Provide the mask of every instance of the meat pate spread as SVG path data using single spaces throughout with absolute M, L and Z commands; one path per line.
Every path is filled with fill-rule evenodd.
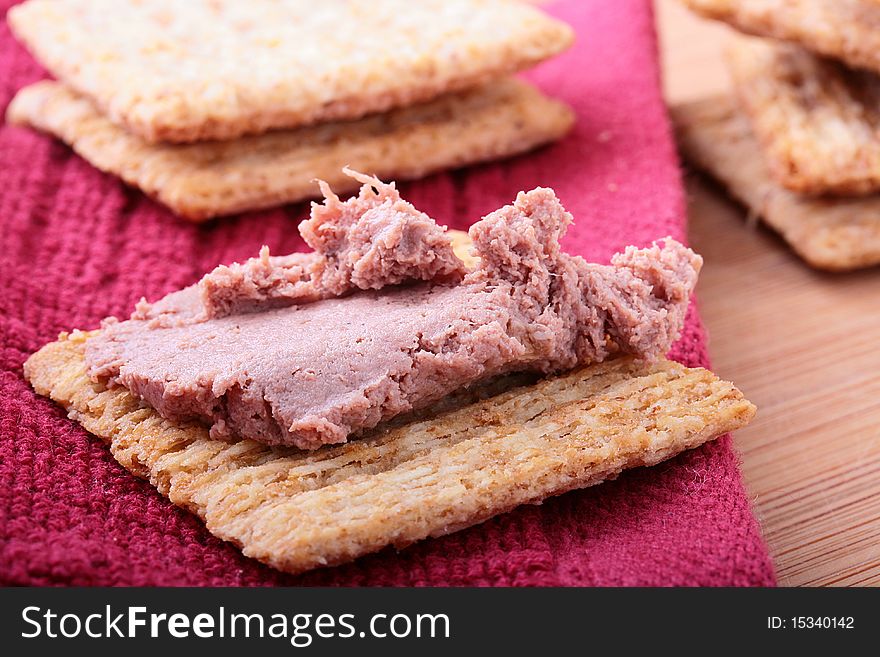
M 364 183 L 359 195 L 343 203 L 324 186 L 325 200 L 299 228 L 313 253 L 271 257 L 265 247 L 258 258 L 213 270 L 198 283 L 150 304 L 142 301 L 128 321 L 105 320 L 103 330 L 86 343 L 86 359 L 90 377 L 126 388 L 171 421 L 197 420 L 208 424 L 214 437 L 240 437 L 310 449 L 347 440 L 349 436 L 405 412 L 431 404 L 462 387 L 496 375 L 519 371 L 551 373 L 602 360 L 618 350 L 651 359 L 664 355 L 678 335 L 703 260 L 672 238 L 643 250 L 631 247 L 613 257 L 610 265 L 592 264 L 561 251 L 559 241 L 572 219 L 549 188 L 519 194 L 515 202 L 474 223 L 469 232 L 479 264 L 469 272 L 454 254 L 447 231 L 401 198 L 394 186 L 353 173 Z

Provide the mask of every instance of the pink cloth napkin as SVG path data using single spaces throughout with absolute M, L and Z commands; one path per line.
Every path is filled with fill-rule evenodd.
M 518 510 L 442 539 L 428 540 L 400 552 L 389 549 L 347 565 L 292 578 L 242 556 L 236 548 L 211 536 L 198 518 L 168 503 L 147 483 L 132 476 L 113 460 L 104 444 L 68 419 L 59 407 L 35 394 L 21 376 L 24 359 L 64 329 L 95 327 L 105 315 L 127 316 L 141 294 L 153 299 L 192 282 L 217 264 L 255 255 L 263 243 L 279 254 L 303 248 L 295 226 L 309 212 L 306 204 L 221 220 L 204 226 L 189 225 L 138 192 L 95 170 L 61 143 L 22 128 L 0 128 L 0 483 L 0 584 L 145 585 L 773 585 L 774 573 L 743 486 L 728 436 L 658 466 L 624 473 L 618 480 Z M 461 228 L 539 184 L 553 187 L 577 221 L 564 242 L 569 251 L 601 261 L 628 244 L 644 245 L 661 236 L 685 237 L 685 209 L 677 159 L 659 88 L 658 60 L 650 3 L 646 0 L 574 0 L 551 6 L 550 11 L 575 26 L 579 37 L 573 49 L 528 76 L 577 110 L 577 128 L 562 143 L 515 160 L 453 172 L 402 185 L 404 196 L 442 223 Z M 18 88 L 45 75 L 3 27 L 0 36 L 0 107 L 4 107 Z M 689 365 L 708 365 L 704 333 L 695 309 L 672 356 Z

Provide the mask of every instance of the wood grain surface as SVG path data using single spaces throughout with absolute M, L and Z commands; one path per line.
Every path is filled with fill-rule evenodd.
M 844 275 L 825 274 L 807 268 L 775 234 L 747 219 L 745 211 L 727 198 L 719 188 L 698 174 L 687 174 L 692 244 L 707 260 L 698 292 L 702 315 L 709 332 L 714 371 L 733 382 L 758 406 L 758 417 L 735 437 L 747 486 L 775 562 L 780 585 L 880 585 L 880 268 Z M 662 48 L 666 96 L 670 103 L 697 98 L 729 87 L 721 53 L 729 32 L 724 26 L 699 20 L 672 0 L 657 0 L 656 5 Z

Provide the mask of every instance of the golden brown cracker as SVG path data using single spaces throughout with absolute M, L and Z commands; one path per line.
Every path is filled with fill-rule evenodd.
M 326 180 L 338 193 L 356 190 L 359 184 L 341 171 L 347 165 L 383 178 L 400 180 L 418 178 L 440 170 L 518 154 L 560 138 L 571 128 L 575 115 L 564 103 L 549 99 L 531 85 L 515 79 L 505 79 L 478 89 L 442 97 L 429 103 L 357 120 L 276 132 L 229 141 L 179 145 L 147 143 L 110 122 L 85 99 L 56 82 L 44 81 L 21 90 L 6 110 L 9 122 L 26 124 L 59 137 L 97 168 L 116 175 L 162 202 L 180 216 L 197 221 L 242 211 L 263 208 L 320 196 L 315 178 Z
M 755 409 L 734 386 L 707 372 L 664 360 L 650 364 L 622 358 L 512 389 L 484 400 L 474 393 L 434 415 L 424 414 L 344 445 L 306 453 L 290 448 L 269 447 L 247 439 L 231 443 L 210 439 L 204 426 L 171 424 L 121 388 L 107 389 L 88 378 L 82 352 L 88 333 L 75 332 L 43 347 L 25 362 L 25 375 L 38 393 L 51 397 L 87 430 L 108 442 L 115 458 L 134 474 L 145 478 L 174 503 L 200 516 L 214 535 L 238 545 L 246 555 L 291 573 L 347 561 L 390 545 L 402 547 L 425 538 L 448 534 L 519 506 L 616 477 L 623 469 L 656 463 L 748 423 Z
M 869 71 L 849 69 L 837 62 L 819 57 L 793 44 L 759 39 L 737 39 L 728 50 L 728 58 L 738 97 L 752 124 L 752 129 L 762 146 L 765 158 L 775 180 L 787 188 L 805 194 L 865 194 L 880 190 L 880 76 Z
M 731 194 L 783 236 L 795 251 L 814 267 L 836 271 L 850 270 L 880 263 L 880 195 L 850 198 L 827 197 L 817 198 L 801 196 L 782 187 L 773 181 L 758 144 L 751 131 L 749 122 L 732 96 L 719 96 L 673 107 L 672 113 L 681 147 L 686 157 L 718 179 Z
M 880 72 L 880 4 L 875 0 L 683 0 L 685 5 L 705 17 L 725 22 L 748 34 L 794 42 L 811 51 L 846 62 L 850 67 L 862 67 Z
M 445 93 L 463 90 L 529 67 L 566 49 L 574 38 L 570 27 L 528 4 L 501 0 L 358 0 L 317 3 L 313 0 L 186 0 L 65 0 L 31 0 L 10 10 L 7 17 L 14 33 L 55 77 L 92 100 L 108 118 L 147 141 L 189 142 L 212 139 L 226 139 L 322 122 L 349 119 L 425 101 Z

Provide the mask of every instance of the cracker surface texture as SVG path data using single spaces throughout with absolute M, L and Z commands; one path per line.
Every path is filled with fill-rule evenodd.
M 720 181 L 730 193 L 780 234 L 802 258 L 814 267 L 835 271 L 844 271 L 880 264 L 880 195 L 850 198 L 808 197 L 787 190 L 773 180 L 747 119 L 732 96 L 719 96 L 674 107 L 672 111 L 680 145 L 686 157 Z
M 214 535 L 238 545 L 245 554 L 281 570 L 294 573 L 347 561 L 390 545 L 402 547 L 427 537 L 445 535 L 519 506 L 616 477 L 625 468 L 655 464 L 749 422 L 755 409 L 733 386 L 703 369 L 689 369 L 664 359 L 653 364 L 618 359 L 480 399 L 399 425 L 352 443 L 309 453 L 244 440 L 232 443 L 210 440 L 204 426 L 171 424 L 120 389 L 106 389 L 88 380 L 83 359 L 83 343 L 89 334 L 75 332 L 43 347 L 25 363 L 25 374 L 38 393 L 51 397 L 87 430 L 108 442 L 115 458 L 134 474 L 145 478 L 174 503 L 200 516 Z
M 443 93 L 466 89 L 529 67 L 566 49 L 574 39 L 571 28 L 527 4 L 508 0 L 362 0 L 319 2 L 312 0 L 186 0 L 66 0 L 31 0 L 8 11 L 8 21 L 14 33 L 54 76 L 90 99 L 112 120 L 148 141 L 189 142 L 210 139 L 225 139 L 332 120 L 351 119 L 433 98 Z
M 684 4 L 702 16 L 725 22 L 746 33 L 794 42 L 811 51 L 846 62 L 849 66 L 867 68 L 880 72 L 880 4 L 875 0 L 683 0 Z
M 831 60 L 821 58 L 795 45 L 760 39 L 737 39 L 728 51 L 728 60 L 739 99 L 763 148 L 764 155 L 774 179 L 787 188 L 805 194 L 865 194 L 880 190 L 880 76 L 872 72 L 851 69 Z
M 566 104 L 550 99 L 526 82 L 507 78 L 473 90 L 447 95 L 430 102 L 356 120 L 275 132 L 229 141 L 180 145 L 147 143 L 111 122 L 88 101 L 57 82 L 43 81 L 20 90 L 6 111 L 9 122 L 27 125 L 61 138 L 93 166 L 117 176 L 165 204 L 179 216 L 197 221 L 248 210 L 259 209 L 321 196 L 315 178 L 326 180 L 338 193 L 353 191 L 360 185 L 341 171 L 345 165 L 387 179 L 414 179 L 441 170 L 522 153 L 562 137 L 573 125 L 574 113 Z

